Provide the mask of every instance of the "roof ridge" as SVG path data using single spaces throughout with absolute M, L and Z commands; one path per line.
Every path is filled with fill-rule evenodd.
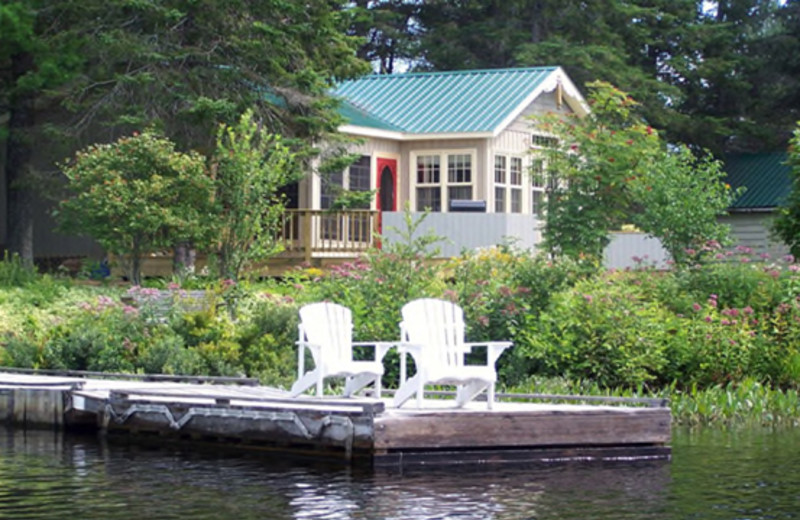
M 533 66 L 535 67 L 483 69 L 472 69 L 441 71 L 428 71 L 382 74 L 370 74 L 347 81 L 356 81 L 368 79 L 373 80 L 391 79 L 408 77 L 427 76 L 445 76 L 475 74 L 487 74 L 510 73 L 554 71 L 559 68 L 558 66 Z

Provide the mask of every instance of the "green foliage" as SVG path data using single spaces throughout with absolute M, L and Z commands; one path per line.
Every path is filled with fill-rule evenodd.
M 727 228 L 716 221 L 736 196 L 721 180 L 723 175 L 719 163 L 709 158 L 696 159 L 687 148 L 668 149 L 653 128 L 634 116 L 632 109 L 637 103 L 623 92 L 604 82 L 594 82 L 589 99 L 593 111 L 584 118 L 572 113 L 566 116 L 550 115 L 541 118 L 539 127 L 557 137 L 557 143 L 545 152 L 548 163 L 548 172 L 555 178 L 548 196 L 544 245 L 551 253 L 576 258 L 587 257 L 600 263 L 612 231 L 632 222 L 649 235 L 659 239 L 677 263 L 683 263 L 694 259 L 701 247 L 710 242 L 716 244 L 727 241 Z
M 718 217 L 724 215 L 734 200 L 741 195 L 741 190 L 731 190 L 730 185 L 724 183 L 725 173 L 720 162 L 708 156 L 697 158 L 685 145 L 664 154 L 651 164 L 641 182 L 634 182 L 630 184 L 632 198 L 641 209 L 632 213 L 631 222 L 649 235 L 657 238 L 676 263 L 685 264 L 701 258 L 706 253 L 728 243 L 728 226 L 721 224 Z
M 242 270 L 253 262 L 262 261 L 279 251 L 276 235 L 281 225 L 284 202 L 277 191 L 283 186 L 300 178 L 300 170 L 294 156 L 278 136 L 263 133 L 254 119 L 252 111 L 246 111 L 235 126 L 220 125 L 217 135 L 216 151 L 213 159 L 216 189 L 214 218 L 205 224 L 214 230 L 215 251 L 218 257 L 221 278 L 237 280 Z
M 24 262 L 20 259 L 18 255 L 13 255 L 9 256 L 8 252 L 5 252 L 2 261 L 0 261 L 0 287 L 19 287 L 24 286 L 36 280 L 37 280 L 36 271 L 31 267 L 26 266 Z
M 112 144 L 94 145 L 76 154 L 75 158 L 64 166 L 64 173 L 67 178 L 70 197 L 62 201 L 56 214 L 62 229 L 92 236 L 108 251 L 120 259 L 129 258 L 128 275 L 137 286 L 140 281 L 139 261 L 141 256 L 181 241 L 196 240 L 202 242 L 207 232 L 207 220 L 211 204 L 211 179 L 206 175 L 204 159 L 199 154 L 176 152 L 173 143 L 150 132 L 122 138 Z
M 794 132 L 788 152 L 788 164 L 790 168 L 791 189 L 784 204 L 779 208 L 777 217 L 773 221 L 773 233 L 787 245 L 794 256 L 800 257 L 800 121 Z
M 570 378 L 591 379 L 603 386 L 613 387 L 618 386 L 630 387 L 656 382 L 667 361 L 666 353 L 675 339 L 674 332 L 678 330 L 677 320 L 656 303 L 647 300 L 644 295 L 610 278 L 600 278 L 580 282 L 573 288 L 554 296 L 549 308 L 535 320 L 528 320 L 516 337 L 516 347 L 535 362 L 539 370 L 550 375 L 564 375 Z
M 672 415 L 675 425 L 698 426 L 720 426 L 724 427 L 741 426 L 797 426 L 800 422 L 800 398 L 797 389 L 776 389 L 751 378 L 738 382 L 732 382 L 707 388 L 700 388 L 695 385 L 684 391 L 674 391 L 670 396 Z

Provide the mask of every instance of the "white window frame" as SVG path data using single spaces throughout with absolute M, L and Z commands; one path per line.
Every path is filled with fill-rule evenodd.
M 551 179 L 548 173 L 547 161 L 544 152 L 548 143 L 557 137 L 542 133 L 532 133 L 530 143 L 530 162 L 528 166 L 528 171 L 530 179 L 528 211 L 539 218 L 544 218 Z M 540 194 L 540 202 L 541 206 L 537 211 L 535 194 Z M 541 171 L 535 173 L 534 169 L 538 163 L 541 165 Z M 540 176 L 541 182 L 537 184 L 537 176 Z
M 431 188 L 438 185 L 441 204 L 440 212 L 445 213 L 449 211 L 449 188 L 458 187 L 469 187 L 472 193 L 471 200 L 475 200 L 478 178 L 477 149 L 448 149 L 416 150 L 410 152 L 410 160 L 411 178 L 409 194 L 410 205 L 413 211 L 417 211 L 417 188 Z M 427 183 L 419 184 L 417 176 L 417 163 L 418 157 L 439 156 L 439 183 Z M 449 160 L 450 156 L 470 156 L 470 182 L 455 182 L 449 180 Z
M 525 169 L 525 159 L 519 154 L 499 152 L 494 154 L 492 176 L 493 183 L 494 213 L 510 213 L 521 214 L 526 213 L 525 197 L 526 185 L 524 173 Z M 498 180 L 498 159 L 503 158 L 504 168 L 502 171 L 502 180 Z M 498 211 L 498 190 L 502 190 L 504 204 L 500 211 Z M 514 194 L 518 194 L 518 207 L 514 203 Z M 516 172 L 512 167 L 516 162 L 518 166 Z

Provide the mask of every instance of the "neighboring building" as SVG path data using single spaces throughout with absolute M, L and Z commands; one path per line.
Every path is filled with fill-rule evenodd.
M 732 154 L 725 157 L 724 168 L 727 174 L 727 181 L 733 189 L 745 186 L 746 190 L 729 208 L 729 214 L 720 220 L 730 225 L 735 244 L 752 248 L 755 253 L 769 253 L 772 258 L 780 257 L 788 253 L 788 246 L 770 238 L 770 227 L 776 208 L 783 203 L 791 188 L 790 167 L 786 164 L 787 155 L 784 151 L 774 153 Z

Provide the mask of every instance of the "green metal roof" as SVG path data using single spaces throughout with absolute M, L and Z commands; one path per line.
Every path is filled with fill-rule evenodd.
M 372 75 L 342 83 L 332 93 L 346 101 L 342 115 L 349 120 L 350 124 L 385 130 L 390 129 L 411 134 L 434 133 L 473 133 L 492 132 L 505 120 L 555 71 L 558 67 L 536 67 L 530 68 L 455 71 L 449 72 L 414 73 L 387 75 Z M 349 105 L 357 111 L 354 117 Z
M 373 128 L 377 129 L 402 132 L 404 130 L 389 122 L 382 120 L 378 117 L 368 113 L 351 104 L 347 101 L 342 101 L 338 111 L 350 124 L 358 126 Z
M 727 174 L 727 181 L 733 188 L 746 187 L 746 191 L 732 204 L 730 209 L 765 209 L 777 207 L 783 202 L 791 188 L 791 182 L 789 177 L 790 167 L 784 163 L 787 161 L 787 154 L 783 152 L 773 153 L 733 154 L 726 156 L 724 168 Z

